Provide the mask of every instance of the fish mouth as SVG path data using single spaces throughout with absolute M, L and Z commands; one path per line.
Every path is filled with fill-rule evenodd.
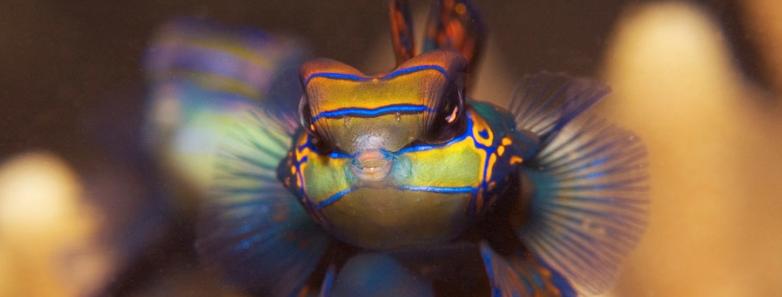
M 359 152 L 354 158 L 352 163 L 351 170 L 358 179 L 364 182 L 369 182 L 373 183 L 382 181 L 386 179 L 390 173 L 393 161 L 391 155 L 378 149 L 372 149 Z

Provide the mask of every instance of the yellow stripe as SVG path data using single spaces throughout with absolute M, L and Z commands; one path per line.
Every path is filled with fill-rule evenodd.
M 387 81 L 355 81 L 326 79 L 319 77 L 312 80 L 307 87 L 307 92 L 310 97 L 310 103 L 314 114 L 325 111 L 346 108 L 364 108 L 371 109 L 394 104 L 411 104 L 432 107 L 443 90 L 442 86 L 447 82 L 438 72 L 428 71 L 401 76 Z
M 487 181 L 491 180 L 493 173 L 494 166 L 496 162 L 497 158 L 497 155 L 495 154 L 491 154 L 489 158 L 489 162 L 487 167 L 487 171 L 486 180 Z

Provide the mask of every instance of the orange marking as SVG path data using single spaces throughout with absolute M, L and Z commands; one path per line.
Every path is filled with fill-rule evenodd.
M 494 135 L 492 130 L 483 119 L 479 116 L 474 114 L 474 124 L 472 134 L 476 141 L 481 144 L 485 146 L 491 146 L 493 142 Z M 482 138 L 479 132 L 486 129 L 487 133 L 487 138 Z
M 301 135 L 303 136 L 300 136 L 297 142 L 297 146 L 300 146 L 306 144 L 307 140 L 307 136 L 305 135 Z
M 497 155 L 495 154 L 491 154 L 489 158 L 489 161 L 487 170 L 486 181 L 491 180 L 495 163 L 497 159 Z
M 504 146 L 499 146 L 497 150 L 498 155 L 501 156 L 504 154 L 505 150 Z
M 521 157 L 517 156 L 512 156 L 509 163 L 512 165 L 522 164 L 523 160 Z
M 309 148 L 310 147 L 305 147 L 304 149 L 296 151 L 296 158 L 298 162 L 301 162 L 305 156 L 309 155 L 311 152 Z
M 512 139 L 506 136 L 507 137 L 503 137 L 501 141 L 502 141 L 502 145 L 504 146 L 508 146 L 508 145 L 512 144 Z
M 305 179 L 305 175 L 304 173 L 306 170 L 308 166 L 308 163 L 303 163 L 299 165 L 299 169 L 297 173 L 297 175 L 300 175 L 301 177 L 301 181 L 302 183 L 306 183 Z

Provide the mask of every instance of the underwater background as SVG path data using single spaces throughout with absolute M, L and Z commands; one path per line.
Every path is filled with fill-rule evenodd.
M 161 173 L 163 165 L 143 151 L 142 134 L 149 107 L 144 55 L 162 26 L 176 17 L 200 17 L 226 26 L 252 28 L 293 39 L 312 56 L 335 58 L 369 73 L 389 70 L 394 64 L 389 39 L 387 9 L 383 1 L 136 1 L 132 3 L 33 1 L 6 1 L 0 4 L 0 212 L 0 296 L 244 296 L 225 287 L 209 271 L 202 269 L 194 252 L 193 201 L 187 199 L 198 188 Z M 654 1 L 476 1 L 489 30 L 487 46 L 471 96 L 505 106 L 510 98 L 514 83 L 525 74 L 552 71 L 597 78 L 611 85 L 613 91 L 596 112 L 641 135 L 649 150 L 651 201 L 647 230 L 627 261 L 615 288 L 604 296 L 780 296 L 782 291 L 782 201 L 782 140 L 779 136 L 782 126 L 782 4 L 772 0 Z M 417 11 L 425 12 L 428 1 L 415 1 Z

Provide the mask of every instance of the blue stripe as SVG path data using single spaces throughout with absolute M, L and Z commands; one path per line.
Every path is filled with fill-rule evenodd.
M 473 187 L 445 187 L 423 186 L 414 186 L 404 185 L 399 187 L 400 189 L 408 191 L 432 192 L 437 193 L 471 193 L 477 188 Z
M 409 191 L 427 192 L 442 193 L 471 193 L 477 189 L 473 187 L 443 187 L 421 186 L 399 186 L 399 189 Z M 332 195 L 326 199 L 319 202 L 316 206 L 317 209 L 322 209 L 331 205 L 338 201 L 346 195 L 353 191 L 353 188 L 348 188 Z
M 322 118 L 336 118 L 348 116 L 373 117 L 390 113 L 414 113 L 427 111 L 431 111 L 431 109 L 424 105 L 400 104 L 395 105 L 388 105 L 373 109 L 361 108 L 346 108 L 327 111 L 319 113 L 312 118 L 311 121 L 315 122 Z
M 352 191 L 352 190 L 353 189 L 350 188 L 343 190 L 334 194 L 328 198 L 319 202 L 318 203 L 316 207 L 317 209 L 321 209 L 326 207 L 336 202 L 342 198 L 344 196 Z
M 343 73 L 325 72 L 318 72 L 320 73 L 315 73 L 311 75 L 305 79 L 304 83 L 305 87 L 312 79 L 320 77 L 338 80 L 362 81 L 366 81 L 370 79 L 369 77 Z
M 413 67 L 401 68 L 396 70 L 380 78 L 382 80 L 386 80 L 420 71 L 431 70 L 437 71 L 447 78 L 447 72 L 444 67 L 437 65 L 418 65 Z M 306 86 L 312 79 L 320 77 L 338 80 L 363 81 L 367 81 L 373 78 L 367 76 L 333 72 L 318 72 L 309 76 L 304 79 L 304 85 Z
M 416 72 L 420 71 L 429 70 L 434 70 L 439 72 L 447 78 L 447 71 L 442 66 L 436 65 L 418 65 L 416 66 L 398 69 L 380 78 L 384 80 L 392 79 L 396 77 Z
M 456 143 L 460 142 L 469 137 L 472 137 L 472 133 L 473 123 L 472 117 L 468 113 L 466 118 L 467 126 L 464 131 L 461 135 L 457 136 L 445 143 L 433 144 L 422 144 L 409 146 L 402 149 L 397 152 L 399 154 L 406 154 L 406 153 L 423 151 L 435 149 L 449 146 Z M 475 142 L 477 145 L 478 143 L 476 140 Z

